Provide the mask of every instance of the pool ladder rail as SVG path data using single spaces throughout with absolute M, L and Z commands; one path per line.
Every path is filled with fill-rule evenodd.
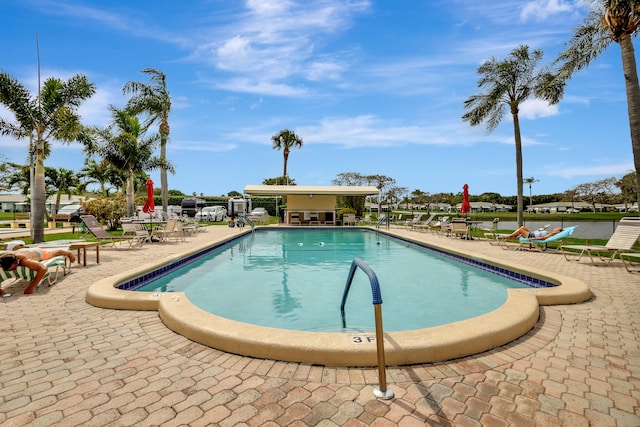
M 377 276 L 373 270 L 363 261 L 357 257 L 353 259 L 343 294 L 341 305 L 341 312 L 343 328 L 346 328 L 345 306 L 347 299 L 355 273 L 358 267 L 367 275 L 370 281 L 374 309 L 377 351 L 379 382 L 379 386 L 374 389 L 374 394 L 377 398 L 386 399 L 392 399 L 394 396 L 393 391 L 387 388 L 386 377 L 386 366 L 384 348 L 384 337 L 382 319 L 382 300 L 380 288 Z
M 247 216 L 245 215 L 241 215 L 243 216 L 239 216 L 239 220 L 245 221 L 249 224 L 251 228 L 251 232 L 253 233 L 255 229 L 255 225 L 251 219 Z
M 376 229 L 379 230 L 382 223 L 386 222 L 387 230 L 390 228 L 391 219 L 390 216 L 386 215 L 384 215 L 377 221 L 376 225 Z

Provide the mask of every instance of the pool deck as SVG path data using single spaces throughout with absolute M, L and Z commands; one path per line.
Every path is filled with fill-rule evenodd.
M 190 247 L 238 233 L 236 229 L 217 226 L 177 243 L 154 243 L 130 250 L 101 249 L 99 265 L 90 250 L 86 267 L 74 263 L 71 274 L 33 295 L 22 295 L 25 284 L 2 287 L 14 295 L 1 299 L 0 348 L 0 426 L 45 425 L 154 425 L 287 426 L 291 425 L 354 426 L 370 425 L 533 426 L 640 426 L 640 274 L 627 272 L 620 261 L 605 267 L 566 261 L 562 255 L 500 249 L 483 240 L 468 241 L 408 230 L 397 233 L 454 250 L 469 251 L 576 278 L 589 284 L 594 298 L 583 304 L 541 307 L 539 324 L 526 335 L 509 344 L 478 355 L 447 362 L 387 368 L 387 382 L 395 397 L 390 400 L 375 399 L 373 389 L 379 384 L 376 368 L 337 368 L 241 357 L 197 344 L 167 329 L 155 311 L 108 310 L 85 303 L 85 290 L 96 281 L 149 262 L 153 258 L 167 257 Z

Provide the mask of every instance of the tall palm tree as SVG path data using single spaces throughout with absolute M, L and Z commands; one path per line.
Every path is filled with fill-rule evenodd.
M 77 109 L 83 101 L 91 97 L 95 92 L 95 86 L 82 75 L 76 75 L 65 81 L 55 78 L 48 78 L 35 99 L 21 83 L 7 73 L 0 73 L 0 102 L 15 114 L 16 123 L 0 118 L 0 134 L 21 138 L 29 137 L 33 142 L 35 170 L 33 187 L 32 238 L 35 243 L 44 242 L 44 220 L 46 199 L 44 158 L 46 158 L 46 150 L 51 139 L 67 142 L 71 142 L 77 139 L 83 130 Z
M 161 71 L 156 69 L 148 68 L 140 72 L 150 75 L 150 84 L 132 81 L 125 84 L 123 89 L 123 93 L 133 93 L 132 98 L 128 101 L 127 108 L 135 114 L 146 113 L 148 116 L 147 124 L 159 122 L 160 144 L 160 159 L 166 162 L 166 147 L 169 137 L 170 130 L 168 119 L 171 107 L 171 98 L 166 86 L 166 75 Z M 161 190 L 162 208 L 164 212 L 168 212 L 168 190 L 167 169 L 161 166 Z
M 134 184 L 136 175 L 154 169 L 164 166 L 172 170 L 172 166 L 164 162 L 158 157 L 152 156 L 159 139 L 159 135 L 144 136 L 147 128 L 141 124 L 137 116 L 125 109 L 118 109 L 114 106 L 110 106 L 113 118 L 111 126 L 97 132 L 98 139 L 102 142 L 99 146 L 99 152 L 103 159 L 126 176 L 126 196 L 127 216 L 133 216 L 135 212 L 135 189 Z
M 593 0 L 595 7 L 584 20 L 583 24 L 576 29 L 565 50 L 561 53 L 556 61 L 560 64 L 560 76 L 566 79 L 570 78 L 572 74 L 586 67 L 613 42 L 618 43 L 621 49 L 624 80 L 625 81 L 632 149 L 634 159 L 636 188 L 638 189 L 637 200 L 640 205 L 640 89 L 632 40 L 637 35 L 640 28 L 640 0 Z
M 500 123 L 508 107 L 513 120 L 516 154 L 517 194 L 517 219 L 519 226 L 524 223 L 523 205 L 522 140 L 519 119 L 519 105 L 532 96 L 545 100 L 552 104 L 558 103 L 564 91 L 564 83 L 546 68 L 538 69 L 537 65 L 544 53 L 540 50 L 535 50 L 530 53 L 528 46 L 522 45 L 512 51 L 505 60 L 501 61 L 493 58 L 481 65 L 477 71 L 481 76 L 478 82 L 478 88 L 486 88 L 486 92 L 472 96 L 464 102 L 464 108 L 469 111 L 462 116 L 462 120 L 468 122 L 474 126 L 486 121 L 488 131 L 492 132 Z
M 291 147 L 296 147 L 301 148 L 303 144 L 303 140 L 291 130 L 285 129 L 274 135 L 273 135 L 271 139 L 273 143 L 273 149 L 283 149 L 284 163 L 284 168 L 283 177 L 287 177 L 287 165 Z

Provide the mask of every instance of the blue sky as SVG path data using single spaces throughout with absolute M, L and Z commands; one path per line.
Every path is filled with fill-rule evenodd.
M 478 66 L 492 57 L 501 60 L 522 43 L 544 51 L 543 66 L 553 61 L 588 12 L 585 0 L 263 0 L 216 0 L 179 2 L 171 0 L 110 1 L 6 0 L 2 2 L 3 24 L 0 28 L 0 68 L 36 92 L 37 82 L 36 32 L 39 40 L 42 79 L 50 76 L 66 78 L 81 72 L 97 87 L 96 95 L 79 109 L 86 124 L 105 126 L 109 121 L 108 105 L 125 106 L 122 88 L 127 81 L 149 81 L 139 70 L 153 67 L 165 72 L 173 103 L 168 154 L 177 171 L 169 177 L 169 187 L 190 194 L 221 195 L 283 174 L 283 154 L 272 148 L 271 136 L 286 128 L 294 130 L 304 141 L 303 148 L 291 150 L 287 173 L 300 185 L 328 185 L 341 172 L 388 175 L 410 191 L 459 193 L 466 182 L 472 195 L 492 191 L 506 196 L 517 194 L 512 120 L 507 112 L 500 126 L 490 135 L 484 125 L 473 127 L 461 120 L 464 100 L 477 93 Z M 533 194 L 562 192 L 578 184 L 626 174 L 633 168 L 620 49 L 617 43 L 571 80 L 562 101 L 554 107 L 533 99 L 520 107 L 525 177 L 534 177 Z M 56 144 L 45 165 L 79 171 L 84 163 L 80 144 Z M 26 161 L 26 142 L 0 137 L 0 153 L 13 162 Z M 159 187 L 159 171 L 151 171 L 151 177 Z M 0 105 L 0 117 L 10 117 L 10 113 Z

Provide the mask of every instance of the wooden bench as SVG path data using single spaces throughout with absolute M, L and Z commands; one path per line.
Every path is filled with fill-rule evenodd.
M 70 220 L 71 218 L 71 214 L 55 214 L 51 215 L 51 221 L 56 227 L 57 223 L 61 223 L 63 227 L 66 227 L 71 226 Z
M 51 216 L 51 220 L 55 222 L 70 222 L 71 215 L 69 214 L 54 214 Z
M 11 228 L 19 228 L 20 224 L 25 224 L 25 228 L 29 229 L 30 227 L 30 213 L 26 212 L 16 212 L 15 214 L 14 212 L 15 220 L 11 222 Z

